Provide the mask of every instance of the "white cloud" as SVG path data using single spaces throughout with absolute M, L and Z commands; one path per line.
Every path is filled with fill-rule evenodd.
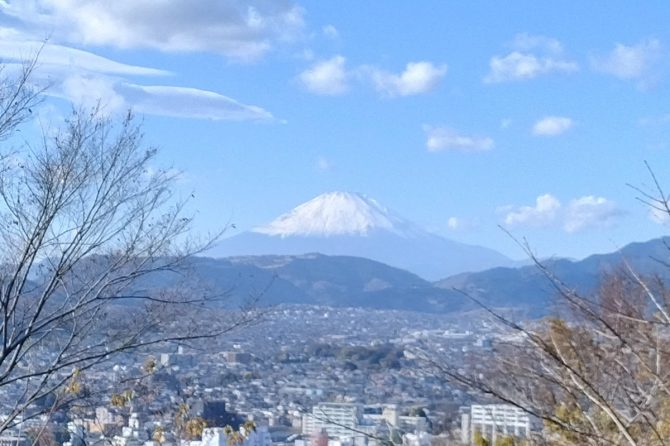
M 121 93 L 125 99 L 133 108 L 139 112 L 155 115 L 202 119 L 243 121 L 244 120 L 273 120 L 272 114 L 260 107 L 241 103 L 233 99 L 215 92 L 200 89 L 169 86 L 146 86 L 129 83 L 120 83 L 116 91 Z
M 535 123 L 532 129 L 532 133 L 537 136 L 556 136 L 564 133 L 573 127 L 574 124 L 571 118 L 558 116 L 548 116 L 541 119 Z
M 82 50 L 60 45 L 32 40 L 28 37 L 17 33 L 14 39 L 0 38 L 0 57 L 5 61 L 19 62 L 35 56 L 39 53 L 39 69 L 44 70 L 52 70 L 56 67 L 69 70 L 83 70 L 108 74 L 154 76 L 170 75 L 168 71 L 148 67 L 125 64 Z
M 411 62 L 407 64 L 404 71 L 399 74 L 392 73 L 373 67 L 368 67 L 364 70 L 368 73 L 376 89 L 382 93 L 391 96 L 405 96 L 421 94 L 429 92 L 435 89 L 447 71 L 447 66 L 443 65 L 435 66 L 431 62 L 423 61 L 418 62 Z
M 220 94 L 195 88 L 164 86 L 139 85 L 121 76 L 135 76 L 164 77 L 172 74 L 164 70 L 122 63 L 86 51 L 49 42 L 43 43 L 20 31 L 9 28 L 0 28 L 0 57 L 6 61 L 3 67 L 7 70 L 19 70 L 22 60 L 33 57 L 39 52 L 38 67 L 31 80 L 37 85 L 47 87 L 45 94 L 66 99 L 77 105 L 89 107 L 100 103 L 108 113 L 132 108 L 141 113 L 166 116 L 226 120 L 272 120 L 272 115 L 260 107 L 244 104 Z
M 315 94 L 326 95 L 341 95 L 348 92 L 353 81 L 370 80 L 377 91 L 389 97 L 408 96 L 422 94 L 429 92 L 436 88 L 447 69 L 446 65 L 437 66 L 430 62 L 409 62 L 401 73 L 397 74 L 391 73 L 373 66 L 364 65 L 348 69 L 346 65 L 346 59 L 339 54 L 329 59 L 318 61 L 298 75 L 299 82 L 308 90 Z
M 300 74 L 299 79 L 305 88 L 314 93 L 324 95 L 340 95 L 346 93 L 349 89 L 348 81 L 350 76 L 346 69 L 346 59 L 339 55 L 327 60 L 318 62 Z
M 69 76 L 63 79 L 60 85 L 52 86 L 51 90 L 47 90 L 47 94 L 64 98 L 72 102 L 77 106 L 83 106 L 89 108 L 94 107 L 99 101 L 106 112 L 117 112 L 130 107 L 125 98 L 116 91 L 113 79 L 102 76 L 78 74 Z
M 563 53 L 564 49 L 562 43 L 557 39 L 539 35 L 533 35 L 526 33 L 521 33 L 516 35 L 511 44 L 511 48 L 521 51 L 528 51 L 539 50 L 549 54 L 559 55 Z
M 322 28 L 322 31 L 323 35 L 330 39 L 331 39 L 335 40 L 339 38 L 339 33 L 335 26 L 331 25 L 327 25 Z
M 571 201 L 567 208 L 563 227 L 566 232 L 573 233 L 591 227 L 604 227 L 612 225 L 617 217 L 621 216 L 623 212 L 619 210 L 614 202 L 603 197 L 598 197 L 590 195 L 578 198 Z
M 252 60 L 261 57 L 279 42 L 291 40 L 301 33 L 304 25 L 302 8 L 288 0 L 273 1 L 253 0 L 201 0 L 194 2 L 175 0 L 125 0 L 103 1 L 77 0 L 23 0 L 19 2 L 0 2 L 0 11 L 5 15 L 11 16 L 33 30 L 40 29 L 44 35 L 51 35 L 57 40 L 86 45 L 106 45 L 123 48 L 150 48 L 165 51 L 202 51 L 218 53 L 235 59 Z
M 612 75 L 618 78 L 626 80 L 636 80 L 641 81 L 643 85 L 651 81 L 654 75 L 653 71 L 656 64 L 661 58 L 663 51 L 662 47 L 659 41 L 655 39 L 650 39 L 631 46 L 620 44 L 616 44 L 613 50 L 605 56 L 599 56 L 592 58 L 592 66 L 595 70 Z
M 537 197 L 535 205 L 531 206 L 522 206 L 511 210 L 505 215 L 504 220 L 505 224 L 512 226 L 518 225 L 539 226 L 545 226 L 552 223 L 556 218 L 561 207 L 561 203 L 557 198 L 550 194 L 545 194 Z
M 426 145 L 429 151 L 433 152 L 445 150 L 458 150 L 468 152 L 486 151 L 494 148 L 494 141 L 489 137 L 476 136 L 460 134 L 451 128 L 423 126 L 427 136 Z
M 541 75 L 557 72 L 571 73 L 578 70 L 579 66 L 576 62 L 566 59 L 563 54 L 563 47 L 558 40 L 542 36 L 534 36 L 526 34 L 518 34 L 511 45 L 513 50 L 505 55 L 493 56 L 489 61 L 490 71 L 484 78 L 484 83 L 497 83 L 509 81 L 533 79 Z
M 270 120 L 274 119 L 271 113 L 259 107 L 241 103 L 233 99 L 215 92 L 200 89 L 169 86 L 155 86 L 140 85 L 116 78 L 93 74 L 80 73 L 67 75 L 46 91 L 49 95 L 66 99 L 77 105 L 89 107 L 100 102 L 105 112 L 112 113 L 122 111 L 131 108 L 138 112 L 153 115 L 185 118 L 240 121 L 245 120 Z M 52 75 L 49 80 L 55 80 Z
M 537 197 L 535 204 L 531 206 L 509 207 L 503 208 L 505 224 L 511 226 L 520 226 L 539 227 L 558 226 L 569 234 L 590 228 L 605 227 L 614 224 L 616 220 L 624 214 L 613 201 L 606 198 L 591 195 L 583 196 L 572 200 L 564 207 L 557 198 L 549 193 Z
M 578 66 L 575 62 L 539 57 L 532 54 L 522 53 L 515 51 L 503 57 L 497 56 L 492 57 L 490 61 L 490 73 L 483 79 L 487 83 L 495 83 L 518 80 L 527 80 L 532 79 L 541 75 L 553 72 L 573 72 L 578 70 Z

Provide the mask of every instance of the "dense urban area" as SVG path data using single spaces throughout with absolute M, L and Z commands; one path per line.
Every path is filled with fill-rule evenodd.
M 223 430 L 227 426 L 244 431 L 245 422 L 253 421 L 254 431 L 243 440 L 252 446 L 287 445 L 308 445 L 321 435 L 338 445 L 403 443 L 414 446 L 449 444 L 471 433 L 461 422 L 469 416 L 472 397 L 450 384 L 447 378 L 420 358 L 428 351 L 446 361 L 460 361 L 467 350 L 489 351 L 500 333 L 475 313 L 470 321 L 461 317 L 409 312 L 311 306 L 276 306 L 250 326 L 233 332 L 224 338 L 126 354 L 81 377 L 82 382 L 90 391 L 97 390 L 93 398 L 82 398 L 82 403 L 59 408 L 56 401 L 45 399 L 36 410 L 42 410 L 50 404 L 54 406 L 48 413 L 19 423 L 2 437 L 3 444 L 27 444 L 37 435 L 52 435 L 57 441 L 75 445 L 109 442 L 116 446 L 177 443 L 186 440 L 193 445 L 215 441 L 231 442 Z M 206 427 L 204 433 L 181 431 L 182 438 L 174 438 L 179 407 L 186 408 L 185 420 L 203 419 Z M 11 409 L 22 391 L 18 386 L 15 392 L 2 393 L 3 404 Z M 49 352 L 45 350 L 43 360 L 49 362 Z

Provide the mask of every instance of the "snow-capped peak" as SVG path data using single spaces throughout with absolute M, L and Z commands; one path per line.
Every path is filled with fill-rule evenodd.
M 415 235 L 419 231 L 413 224 L 394 214 L 374 200 L 361 194 L 345 192 L 331 192 L 320 195 L 309 201 L 298 206 L 291 211 L 279 217 L 266 226 L 255 228 L 254 232 L 281 237 L 294 236 L 321 236 L 350 235 L 366 235 L 374 231 L 380 230 L 407 237 Z

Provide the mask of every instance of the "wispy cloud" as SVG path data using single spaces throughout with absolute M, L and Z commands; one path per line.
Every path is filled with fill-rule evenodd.
M 66 99 L 77 105 L 90 106 L 101 103 L 107 113 L 121 112 L 131 108 L 138 112 L 153 115 L 185 118 L 240 121 L 249 120 L 270 120 L 274 119 L 271 113 L 260 107 L 241 103 L 233 99 L 215 92 L 194 88 L 178 87 L 166 85 L 139 85 L 120 78 L 88 73 L 70 73 L 56 80 L 53 72 L 48 74 L 48 81 L 54 84 L 45 92 L 49 95 Z
M 556 72 L 570 73 L 579 70 L 579 65 L 574 61 L 570 60 L 565 57 L 562 44 L 558 40 L 542 36 L 536 36 L 525 34 L 518 34 L 511 44 L 512 51 L 504 55 L 493 56 L 489 63 L 489 72 L 484 78 L 484 83 L 498 83 L 512 81 L 529 80 L 545 74 Z
M 489 137 L 462 134 L 453 129 L 445 127 L 441 127 L 423 126 L 427 137 L 426 145 L 429 151 L 433 152 L 449 150 L 455 150 L 467 152 L 472 152 L 487 151 L 493 149 L 495 145 L 493 139 Z
M 0 2 L 0 11 L 34 30 L 41 30 L 44 35 L 51 35 L 57 40 L 80 45 L 103 45 L 124 48 L 148 48 L 171 52 L 180 51 L 208 51 L 239 60 L 255 60 L 264 55 L 278 43 L 292 40 L 301 33 L 304 25 L 302 8 L 290 1 L 269 2 L 261 0 L 237 1 L 201 0 L 194 2 L 171 0 L 164 1 L 146 0 L 121 0 L 98 2 L 83 0 L 23 0 L 19 2 Z
M 125 64 L 82 50 L 52 43 L 33 40 L 26 40 L 30 37 L 16 33 L 15 39 L 0 38 L 0 57 L 5 61 L 19 62 L 35 56 L 39 51 L 39 64 L 42 69 L 52 69 L 56 68 L 72 70 L 72 69 L 89 71 L 107 74 L 149 76 L 160 76 L 169 75 L 169 71 L 149 67 Z
M 238 121 L 251 120 L 273 120 L 272 114 L 260 107 L 241 103 L 233 99 L 215 92 L 200 89 L 169 86 L 147 86 L 128 83 L 122 83 L 117 86 L 116 91 L 121 94 L 125 101 L 133 105 L 137 111 L 149 114 L 176 117 L 219 120 L 234 120 Z
M 614 202 L 606 198 L 590 195 L 584 196 L 570 200 L 567 205 L 563 205 L 553 194 L 544 194 L 537 197 L 534 204 L 529 206 L 509 207 L 502 208 L 504 224 L 509 226 L 542 227 L 558 226 L 568 233 L 578 232 L 589 228 L 608 227 L 615 223 L 617 219 L 625 214 Z
M 168 71 L 156 68 L 122 63 L 87 51 L 47 41 L 42 42 L 21 31 L 9 28 L 0 28 L 0 56 L 5 62 L 5 70 L 18 70 L 25 59 L 35 57 L 39 52 L 38 69 L 34 74 L 32 81 L 39 86 L 48 86 L 45 94 L 67 100 L 77 105 L 90 106 L 101 103 L 107 112 L 121 111 L 132 108 L 141 113 L 166 116 L 221 120 L 273 120 L 272 114 L 260 107 L 245 104 L 221 94 L 196 88 L 177 87 L 166 85 L 143 85 L 130 81 L 127 77 L 133 76 L 137 77 L 169 79 L 172 74 Z
M 322 27 L 322 32 L 325 37 L 335 40 L 339 38 L 339 33 L 336 27 L 331 24 Z
M 591 64 L 594 70 L 609 74 L 623 80 L 633 80 L 638 82 L 638 86 L 643 87 L 649 87 L 655 82 L 658 74 L 655 70 L 663 55 L 663 48 L 660 42 L 656 39 L 649 39 L 633 45 L 616 44 L 614 48 L 606 55 L 592 57 Z
M 537 136 L 557 136 L 563 134 L 572 128 L 574 124 L 573 120 L 571 118 L 559 116 L 547 116 L 537 121 L 533 126 L 532 133 Z
M 509 45 L 512 48 L 519 51 L 534 51 L 538 50 L 547 54 L 560 55 L 564 53 L 564 48 L 561 42 L 557 39 L 540 35 L 534 35 L 526 33 L 518 33 Z

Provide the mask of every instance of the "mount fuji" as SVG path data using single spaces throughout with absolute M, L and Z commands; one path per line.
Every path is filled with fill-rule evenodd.
M 320 195 L 280 216 L 268 224 L 223 240 L 208 254 L 216 257 L 250 255 L 296 255 L 310 253 L 364 257 L 410 271 L 426 279 L 435 280 L 459 273 L 479 271 L 493 267 L 512 265 L 512 261 L 496 251 L 483 247 L 456 242 L 425 231 L 417 225 L 386 208 L 373 199 L 361 194 L 345 192 L 331 192 Z

